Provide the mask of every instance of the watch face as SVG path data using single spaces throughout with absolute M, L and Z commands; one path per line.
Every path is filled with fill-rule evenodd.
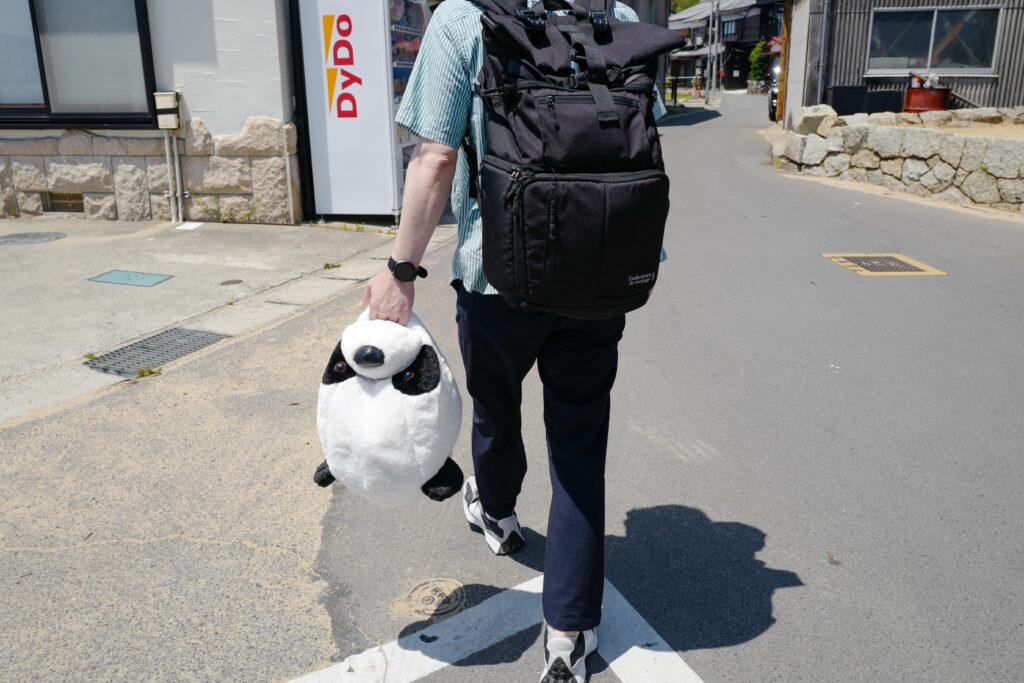
M 411 262 L 401 262 L 396 264 L 393 270 L 393 274 L 396 279 L 403 282 L 412 282 L 417 277 L 416 268 Z

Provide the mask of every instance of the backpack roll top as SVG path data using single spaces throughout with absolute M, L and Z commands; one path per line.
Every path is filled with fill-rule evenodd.
M 475 89 L 485 104 L 486 147 L 476 184 L 483 227 L 483 264 L 485 276 L 510 305 L 526 310 L 540 310 L 581 318 L 604 318 L 642 307 L 656 281 L 669 205 L 669 191 L 653 109 L 657 56 L 681 41 L 679 34 L 651 25 L 616 21 L 577 2 L 567 17 L 525 12 L 517 5 L 515 15 L 487 10 L 482 18 L 485 60 Z M 514 6 L 519 0 L 499 0 Z

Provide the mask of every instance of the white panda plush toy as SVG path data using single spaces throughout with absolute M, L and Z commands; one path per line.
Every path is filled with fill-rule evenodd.
M 326 458 L 313 477 L 317 484 L 328 487 L 336 478 L 349 490 L 379 505 L 392 506 L 413 503 L 423 495 L 441 501 L 460 491 L 464 474 L 451 457 L 461 426 L 462 402 L 452 371 L 419 318 L 412 313 L 407 327 L 386 320 L 370 320 L 368 308 L 343 332 L 324 373 L 318 396 L 317 427 Z

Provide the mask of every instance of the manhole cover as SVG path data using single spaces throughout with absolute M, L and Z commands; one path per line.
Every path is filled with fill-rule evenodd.
M 146 287 L 152 287 L 173 277 L 169 275 L 154 274 L 130 271 L 114 270 L 89 279 L 91 281 L 105 283 Z
M 414 613 L 431 618 L 443 617 L 461 611 L 467 606 L 468 600 L 464 586 L 454 579 L 446 578 L 438 578 L 426 581 L 415 587 L 406 598 L 407 605 Z
M 947 273 L 900 254 L 822 254 L 825 258 L 858 274 L 872 276 L 917 275 L 947 275 Z
M 130 378 L 137 377 L 141 368 L 150 368 L 154 369 L 228 337 L 217 333 L 175 327 L 93 359 L 88 360 L 85 365 L 95 370 Z
M 67 233 L 53 232 L 32 232 L 30 233 L 17 233 L 4 235 L 0 236 L 0 245 L 17 245 L 36 244 L 56 241 L 68 237 Z

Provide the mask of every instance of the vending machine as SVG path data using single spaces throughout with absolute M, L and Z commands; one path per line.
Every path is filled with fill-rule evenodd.
M 391 215 L 399 217 L 406 170 L 417 140 L 395 124 L 395 116 L 411 74 L 430 15 L 426 0 L 301 0 L 299 5 L 314 202 L 316 214 L 340 214 Z

